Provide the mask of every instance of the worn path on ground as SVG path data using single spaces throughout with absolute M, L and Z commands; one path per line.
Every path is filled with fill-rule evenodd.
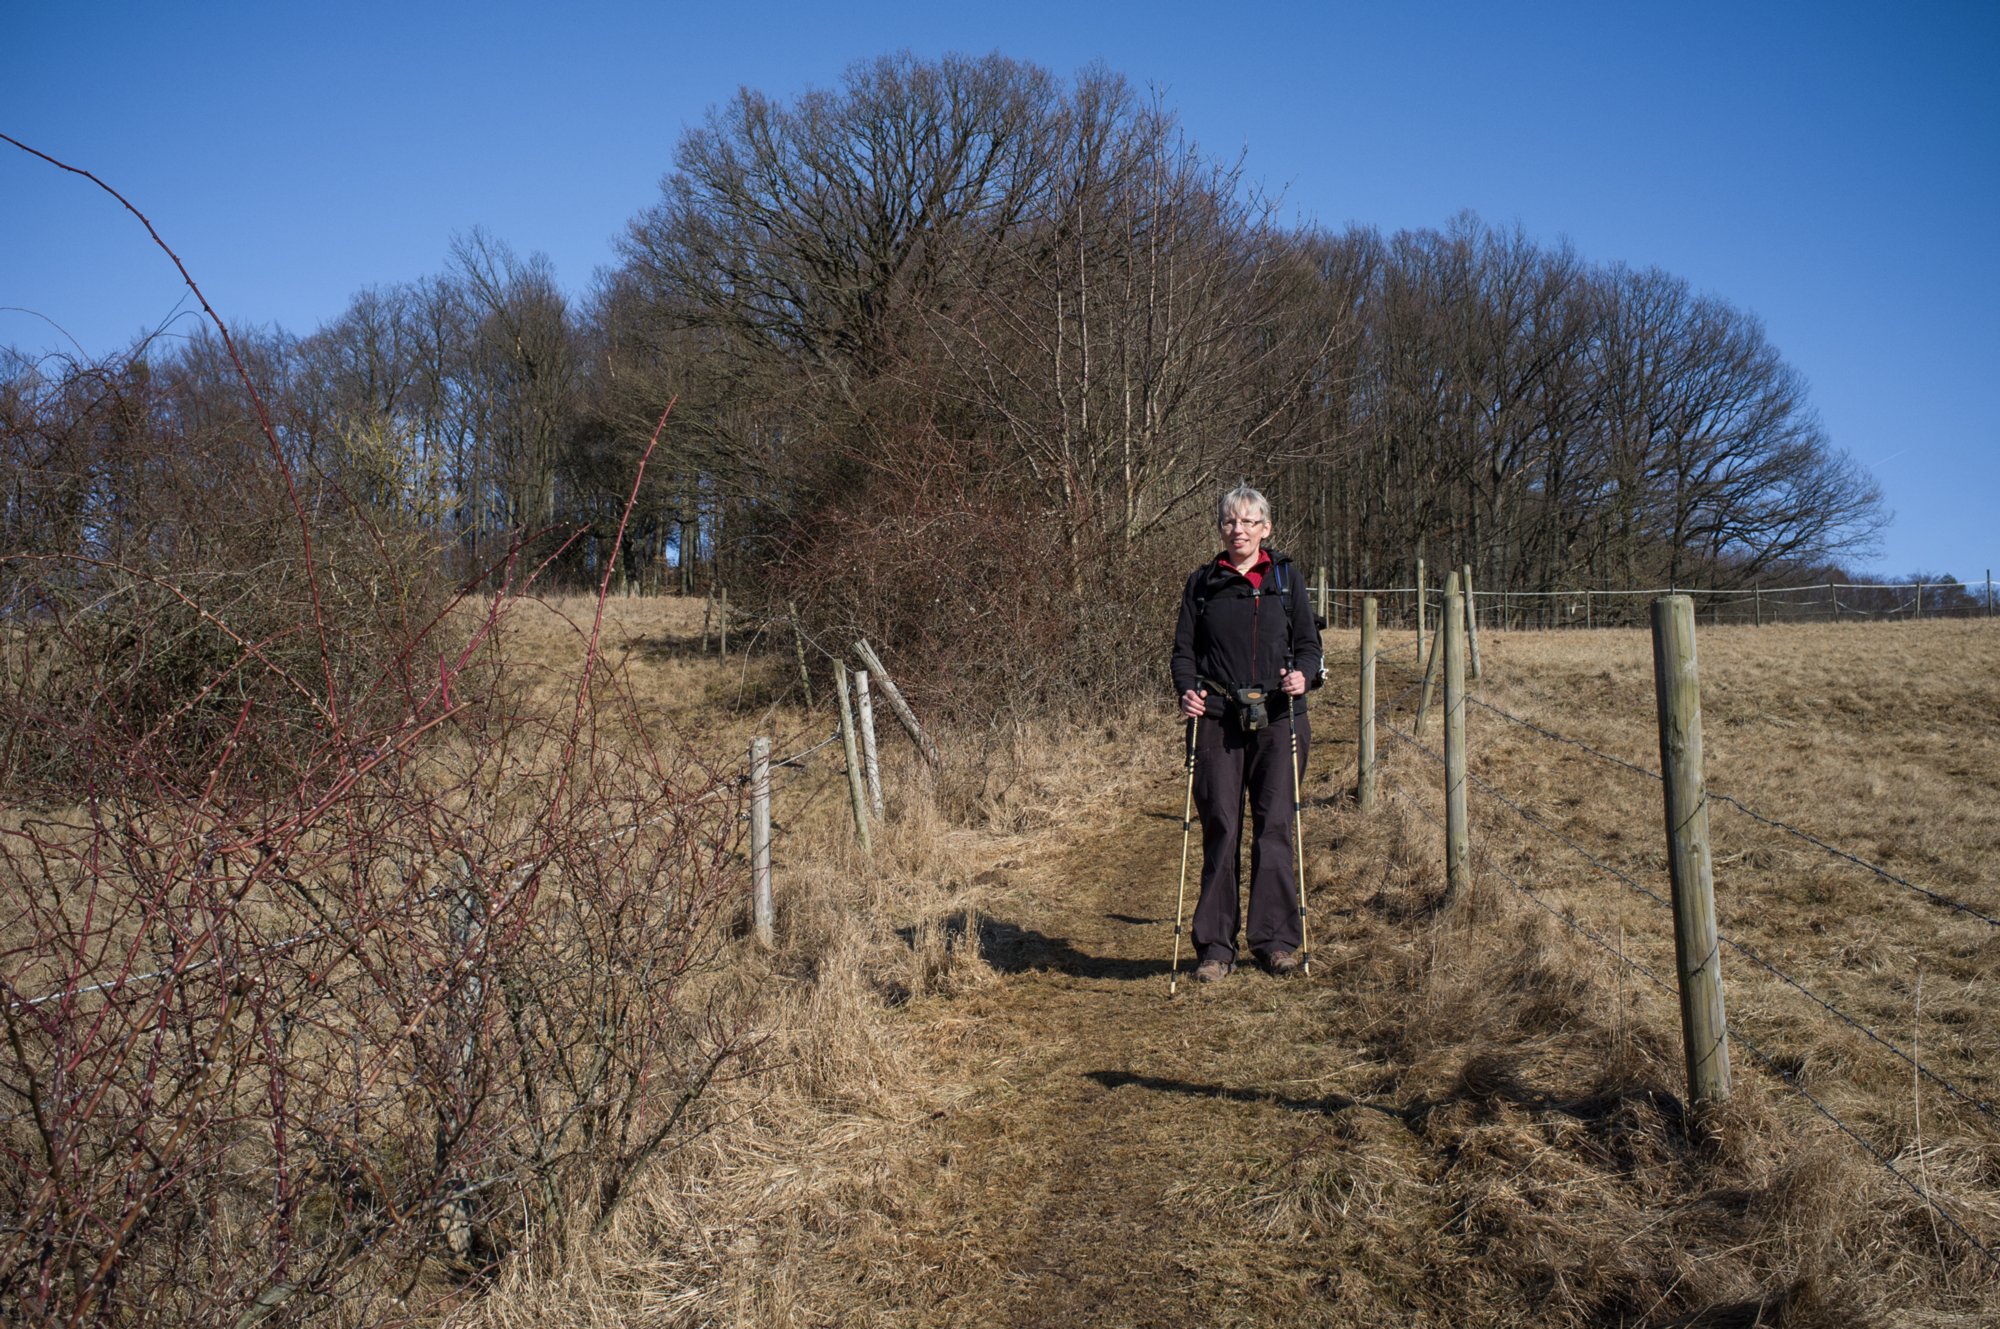
M 938 1134 L 938 1205 L 927 1206 L 906 1247 L 945 1273 L 946 1296 L 931 1306 L 902 1305 L 894 1322 L 920 1324 L 1167 1326 L 1324 1324 L 1341 1275 L 1288 1236 L 1302 1172 L 1343 1136 L 1401 1133 L 1397 1125 L 1357 1107 L 1338 1084 L 1341 1068 L 1357 1060 L 1336 971 L 1354 919 L 1338 911 L 1340 882 L 1317 883 L 1313 921 L 1321 931 L 1314 978 L 1276 979 L 1246 967 L 1217 985 L 1194 985 L 1190 955 L 1182 951 L 1178 997 L 1168 998 L 1183 783 L 1172 772 L 1130 782 L 1098 806 L 1090 822 L 1002 865 L 980 926 L 982 950 L 998 981 L 915 1012 L 959 1031 L 937 1069 L 972 1088 Z M 1201 850 L 1191 846 L 1189 909 Z

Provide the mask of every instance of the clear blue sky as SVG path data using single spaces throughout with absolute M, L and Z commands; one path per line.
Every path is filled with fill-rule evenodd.
M 835 82 L 849 62 L 887 52 L 1001 51 L 1067 74 L 1096 59 L 1176 106 L 1193 138 L 1283 193 L 1289 217 L 1394 228 L 1441 225 L 1464 208 L 1548 242 L 1567 236 L 1585 258 L 1665 268 L 1759 316 L 1785 357 L 1806 376 L 1831 437 L 1876 475 L 1896 516 L 1872 568 L 1950 572 L 1970 582 L 2000 563 L 2000 411 L 1988 398 L 2000 365 L 2000 4 L 1709 4 L 1268 4 L 1229 18 L 1210 4 L 711 4 L 206 3 L 100 2 L 22 5 L 8 19 L 0 130 L 102 176 L 148 213 L 228 320 L 307 331 L 340 312 L 354 291 L 439 270 L 452 234 L 480 224 L 522 252 L 545 251 L 570 290 L 585 290 L 626 221 L 655 198 L 681 130 L 744 84 L 781 97 Z M 84 183 L 0 144 L 0 307 L 0 344 L 53 349 L 68 332 L 91 354 L 107 353 L 186 308 L 177 277 L 122 209 Z

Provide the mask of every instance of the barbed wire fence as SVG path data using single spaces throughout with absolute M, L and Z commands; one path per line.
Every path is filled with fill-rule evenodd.
M 1804 1081 L 1802 1058 L 1787 1056 L 1747 1033 L 1737 1017 L 1726 1024 L 1727 1039 L 1749 1050 L 1757 1064 L 1860 1149 L 1965 1242 L 1967 1249 L 1989 1268 L 2000 1273 L 2000 1249 L 1971 1230 L 1942 1199 Z M 1983 1120 L 2000 1122 L 2000 1105 L 1957 1080 L 1849 1010 L 1736 935 L 1718 933 L 1719 945 L 1881 1053 Z M 1709 791 L 1707 801 L 1817 850 L 1828 858 L 1864 870 L 1878 881 L 1901 889 L 1979 929 L 2000 928 L 2000 917 L 1978 904 L 1920 883 L 1729 794 Z M 1609 879 L 1651 906 L 1672 912 L 1673 902 L 1631 872 L 1612 863 L 1482 775 L 1467 768 L 1464 780 L 1496 813 L 1525 827 L 1528 836 L 1558 843 L 1600 879 Z M 1479 864 L 1548 916 L 1658 989 L 1680 998 L 1678 986 L 1628 951 L 1623 931 L 1616 945 L 1571 908 L 1559 905 L 1488 852 L 1480 853 Z M 1377 653 L 1376 661 L 1410 680 L 1400 696 L 1377 708 L 1373 726 L 1396 749 L 1413 753 L 1450 778 L 1446 755 L 1423 740 L 1407 702 L 1424 687 L 1424 674 L 1393 659 L 1414 642 Z M 1468 693 L 1458 701 L 1542 741 L 1562 746 L 1589 763 L 1659 786 L 1662 774 L 1534 719 L 1509 711 Z M 1405 788 L 1387 788 L 1397 802 L 1445 833 L 1447 823 Z
M 1817 622 L 1906 621 L 1916 619 L 1993 619 L 2000 614 L 2000 592 L 1990 568 L 1980 581 L 1830 582 L 1741 587 L 1666 587 L 1547 589 L 1480 589 L 1473 620 L 1481 627 L 1496 629 L 1572 629 L 1642 625 L 1651 601 L 1676 594 L 1695 599 L 1699 621 L 1709 625 L 1769 626 Z M 1318 583 L 1310 589 L 1328 626 L 1347 627 L 1358 621 L 1363 597 L 1376 597 L 1386 623 L 1407 626 L 1436 611 L 1438 588 L 1398 585 L 1365 588 L 1329 586 L 1322 568 Z

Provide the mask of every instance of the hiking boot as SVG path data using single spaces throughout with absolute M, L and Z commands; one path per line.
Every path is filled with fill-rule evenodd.
M 1295 951 L 1283 950 L 1269 952 L 1264 961 L 1265 967 L 1268 973 L 1276 977 L 1290 976 L 1299 970 L 1301 963 L 1299 955 Z
M 1232 962 L 1217 960 L 1210 960 L 1199 964 L 1194 973 L 1195 981 L 1203 983 L 1216 982 L 1230 975 L 1234 967 Z

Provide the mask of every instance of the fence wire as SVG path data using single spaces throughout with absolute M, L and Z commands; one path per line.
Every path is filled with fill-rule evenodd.
M 1896 1166 L 1894 1161 L 1847 1123 L 1792 1075 L 1786 1073 L 1776 1060 L 1732 1024 L 1727 1024 L 1728 1036 L 1750 1050 L 1763 1066 L 1794 1092 L 1806 1100 L 1817 1112 L 1858 1145 L 1925 1204 L 1940 1216 L 1990 1265 L 2000 1271 L 2000 1256 L 1972 1233 L 1923 1187 Z
M 1725 804 L 1769 827 L 1782 831 L 1865 870 L 1884 880 L 1903 887 L 1936 903 L 1964 914 L 1989 926 L 2000 927 L 2000 920 L 1965 902 L 1914 882 L 1795 826 L 1760 812 L 1730 795 L 1709 790 L 1707 796 L 1713 802 Z M 1601 760 L 1657 782 L 1663 779 L 1658 773 L 1512 713 L 1469 694 L 1465 699 L 1470 704 L 1553 741 L 1573 747 Z
M 1577 748 L 1601 760 L 1659 782 L 1662 778 L 1657 772 L 1605 752 L 1581 741 L 1559 733 L 1472 696 L 1468 695 L 1465 700 L 1469 703 L 1521 727 L 1528 729 L 1551 740 Z
M 1884 1037 L 1762 957 L 1754 948 L 1726 934 L 1718 933 L 1718 942 L 1803 995 L 1833 1017 L 1902 1061 L 1919 1075 L 1989 1119 L 2000 1120 L 1992 1102 L 1974 1096 L 1919 1061 L 1892 1039 Z M 1645 898 L 1671 910 L 1671 901 L 1619 869 L 1599 859 L 1554 826 L 1511 799 L 1475 773 L 1467 771 L 1468 781 L 1532 826 L 1550 835 L 1598 870 L 1614 878 Z M 1392 729 L 1391 734 L 1400 742 L 1413 747 L 1442 766 L 1445 758 L 1423 743 Z
M 1885 1154 L 1812 1093 L 1733 1023 L 1724 1025 L 1729 1038 L 1747 1047 L 1765 1068 L 1862 1149 L 1956 1231 L 1989 1265 L 2000 1270 L 2000 1256 L 1963 1225 L 1942 1203 L 1900 1169 Z M 1544 912 L 1677 999 L 1677 987 L 1667 982 L 1649 967 L 1613 945 L 1575 915 L 1558 909 L 1483 852 L 1482 863 Z M 1393 788 L 1389 794 L 1442 831 L 1444 823 L 1428 809 Z
M 1726 804 L 1765 825 L 1784 832 L 1809 843 L 1834 856 L 1863 868 L 1885 880 L 1904 887 L 1939 904 L 1963 913 L 1989 926 L 2000 926 L 2000 918 L 1995 918 L 1968 904 L 1908 880 L 1881 866 L 1825 841 L 1799 828 L 1761 813 L 1729 795 L 1709 791 L 1709 800 Z

